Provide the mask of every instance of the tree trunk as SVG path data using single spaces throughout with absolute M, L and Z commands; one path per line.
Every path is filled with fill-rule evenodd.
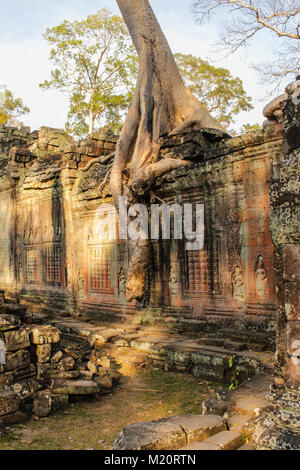
M 220 125 L 201 105 L 184 84 L 181 78 L 171 50 L 153 12 L 148 0 L 117 0 L 118 4 L 139 56 L 140 65 L 136 88 L 132 103 L 118 142 L 111 177 L 111 189 L 116 205 L 121 194 L 127 196 L 130 202 L 138 202 L 150 190 L 155 178 L 171 170 L 190 163 L 186 161 L 169 159 L 159 160 L 159 137 L 163 134 L 174 134 L 186 130 L 199 129 L 205 127 L 221 129 Z M 131 256 L 127 286 L 127 300 L 140 299 L 144 296 L 146 283 L 147 267 L 149 263 L 149 244 L 143 240 L 132 243 Z

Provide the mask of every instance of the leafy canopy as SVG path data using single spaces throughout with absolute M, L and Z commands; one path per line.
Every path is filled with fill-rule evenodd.
M 25 106 L 21 98 L 15 98 L 12 92 L 8 90 L 4 87 L 1 87 L 0 92 L 0 124 L 11 126 L 21 124 L 18 120 L 19 117 L 30 112 L 29 108 Z
M 119 16 L 114 15 L 105 8 L 81 21 L 65 21 L 61 24 L 47 30 L 43 37 L 51 46 L 50 59 L 55 67 L 51 72 L 51 78 L 39 86 L 45 90 L 55 88 L 67 94 L 69 98 L 69 112 L 66 127 L 67 131 L 79 136 L 83 136 L 94 131 L 96 123 L 100 128 L 109 123 L 114 132 L 118 132 L 121 126 L 123 116 L 131 100 L 134 89 L 134 80 L 137 69 L 137 57 L 124 21 Z
M 190 88 L 194 95 L 213 116 L 226 128 L 233 124 L 235 116 L 242 111 L 247 111 L 254 108 L 251 103 L 252 98 L 247 95 L 240 78 L 234 78 L 227 69 L 214 67 L 206 61 L 192 55 L 179 54 L 175 54 L 175 59 L 180 71 L 182 77 L 187 87 Z

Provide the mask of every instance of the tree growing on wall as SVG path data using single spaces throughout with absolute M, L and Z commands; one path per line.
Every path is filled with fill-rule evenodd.
M 186 86 L 191 90 L 193 94 L 217 120 L 220 124 L 227 128 L 234 122 L 234 117 L 242 111 L 247 111 L 254 108 L 251 103 L 252 98 L 247 95 L 240 78 L 234 78 L 226 68 L 217 68 L 200 58 L 191 55 L 179 54 L 175 54 L 175 59 L 181 75 Z
M 51 47 L 50 59 L 55 67 L 51 72 L 51 79 L 43 82 L 40 86 L 43 90 L 58 89 L 69 96 L 69 112 L 66 130 L 79 136 L 83 136 L 94 131 L 96 124 L 100 127 L 109 123 L 115 132 L 119 131 L 122 121 L 122 117 L 132 98 L 134 80 L 137 68 L 137 58 L 124 22 L 118 15 L 112 15 L 107 9 L 102 9 L 96 14 L 88 16 L 85 20 L 72 22 L 66 21 L 55 27 L 48 29 L 43 36 Z
M 14 125 L 19 125 L 19 118 L 24 115 L 29 113 L 30 109 L 26 106 L 24 104 L 21 98 L 15 98 L 12 92 L 8 90 L 4 87 L 0 87 L 0 124 L 9 125 L 9 126 Z
M 139 70 L 136 87 L 131 105 L 117 145 L 110 181 L 111 191 L 118 206 L 119 196 L 127 196 L 129 202 L 132 203 L 146 200 L 155 178 L 171 170 L 191 163 L 186 161 L 169 158 L 159 159 L 159 139 L 162 134 L 173 134 L 205 127 L 221 129 L 220 125 L 199 102 L 185 85 L 181 77 L 173 55 L 151 7 L 148 0 L 116 0 L 119 6 L 139 56 Z M 127 300 L 142 299 L 146 289 L 146 280 L 149 263 L 150 251 L 150 242 L 141 236 L 137 241 L 130 241 L 130 262 L 127 280 Z
M 264 81 L 279 86 L 284 79 L 294 79 L 296 74 L 299 74 L 300 66 L 300 4 L 298 0 L 193 0 L 193 10 L 200 25 L 210 19 L 219 12 L 225 20 L 220 36 L 219 46 L 232 53 L 249 43 L 251 39 L 262 31 L 270 33 L 274 43 L 273 57 L 270 61 L 259 64 L 255 64 L 255 68 L 259 71 Z

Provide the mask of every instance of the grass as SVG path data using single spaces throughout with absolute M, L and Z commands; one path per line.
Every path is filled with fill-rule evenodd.
M 124 427 L 135 422 L 150 421 L 165 417 L 189 413 L 201 414 L 203 400 L 214 395 L 216 391 L 222 389 L 222 384 L 214 384 L 196 379 L 192 376 L 160 371 L 146 368 L 140 369 L 133 374 L 127 376 L 111 395 L 102 396 L 91 400 L 72 404 L 68 410 L 37 421 L 32 420 L 28 424 L 11 427 L 8 437 L 0 439 L 0 450 L 106 450 L 112 448 L 114 440 Z

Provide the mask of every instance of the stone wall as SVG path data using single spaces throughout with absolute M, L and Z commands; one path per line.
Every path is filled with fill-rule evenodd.
M 299 188 L 300 127 L 300 77 L 286 89 L 286 98 L 281 104 L 283 115 L 283 129 L 284 147 L 272 176 L 271 187 L 271 232 L 275 250 L 275 282 L 278 302 L 277 321 L 277 340 L 276 359 L 273 384 L 270 397 L 271 403 L 270 411 L 257 432 L 257 440 L 262 448 L 281 449 L 300 449 L 300 411 L 299 402 L 300 380 L 300 317 L 299 304 L 300 282 L 300 221 Z
M 142 302 L 128 304 L 124 298 L 128 263 L 128 246 L 124 241 L 110 241 L 111 215 L 103 204 L 112 204 L 108 181 L 117 138 L 108 133 L 97 132 L 78 144 L 62 131 L 44 128 L 38 133 L 1 127 L 0 185 L 0 286 L 8 297 L 29 305 L 32 310 L 88 315 L 112 321 L 116 317 L 123 320 L 137 311 L 147 312 L 157 316 L 196 318 L 204 316 L 214 318 L 243 318 L 251 323 L 272 322 L 275 313 L 274 250 L 269 228 L 270 198 L 269 180 L 282 154 L 282 133 L 272 127 L 231 139 L 208 130 L 173 136 L 162 141 L 161 156 L 193 160 L 193 165 L 169 173 L 157 181 L 154 191 L 158 203 L 202 203 L 205 207 L 205 246 L 203 250 L 187 252 L 183 240 L 153 241 L 147 298 Z M 25 134 L 19 141 L 10 137 Z

